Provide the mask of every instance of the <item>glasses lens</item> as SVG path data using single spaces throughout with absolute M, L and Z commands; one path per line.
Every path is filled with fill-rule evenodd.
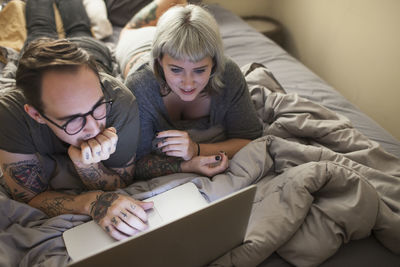
M 84 126 L 85 122 L 85 118 L 83 117 L 77 117 L 73 119 L 66 124 L 65 130 L 67 133 L 72 135 L 75 134 L 81 130 Z
M 92 115 L 94 119 L 99 120 L 100 120 L 106 117 L 106 115 L 110 112 L 111 106 L 111 104 L 107 102 L 103 103 L 102 103 L 96 107 L 93 111 Z

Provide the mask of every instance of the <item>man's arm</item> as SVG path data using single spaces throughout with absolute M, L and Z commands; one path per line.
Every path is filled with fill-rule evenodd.
M 102 162 L 86 165 L 82 164 L 75 164 L 75 168 L 82 181 L 88 189 L 93 190 L 102 190 L 106 191 L 115 190 L 119 188 L 123 188 L 131 184 L 133 181 L 135 169 L 134 158 L 132 158 L 130 162 L 125 167 L 121 168 L 109 168 L 105 166 Z
M 35 154 L 23 154 L 11 153 L 0 149 L 0 164 L 7 189 L 15 200 L 26 203 L 33 207 L 40 209 L 50 217 L 56 216 L 62 214 L 84 214 L 89 215 L 107 232 L 116 239 L 120 240 L 137 233 L 147 228 L 146 222 L 147 218 L 145 210 L 152 208 L 153 204 L 150 202 L 144 202 L 138 201 L 128 196 L 119 194 L 113 192 L 91 191 L 77 195 L 66 194 L 61 192 L 53 191 L 48 190 L 49 179 L 44 176 L 43 167 Z
M 42 164 L 35 154 L 23 154 L 11 153 L 0 149 L 0 165 L 3 171 L 3 175 L 6 186 L 13 199 L 30 205 L 41 210 L 50 216 L 50 217 L 66 213 L 89 214 L 90 206 L 92 203 L 101 192 L 90 192 L 86 194 L 78 196 L 71 195 L 60 193 L 53 191 L 48 191 L 49 179 L 45 176 Z
M 125 187 L 133 182 L 134 174 L 135 170 L 134 155 L 124 167 L 118 168 L 109 168 L 102 163 L 106 160 L 116 151 L 118 136 L 114 127 L 110 127 L 105 129 L 95 137 L 85 141 L 78 147 L 73 146 L 71 145 L 68 150 L 68 154 L 80 178 L 89 190 L 103 190 L 107 191 L 114 190 Z

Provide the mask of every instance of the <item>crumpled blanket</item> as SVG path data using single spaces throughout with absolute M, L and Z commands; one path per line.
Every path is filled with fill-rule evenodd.
M 186 182 L 193 181 L 206 198 L 212 201 L 251 184 L 257 184 L 257 191 L 244 243 L 213 262 L 209 266 L 256 266 L 275 251 L 287 261 L 297 266 L 316 266 L 335 253 L 342 243 L 366 237 L 372 233 L 386 247 L 396 253 L 400 253 L 400 181 L 400 159 L 388 154 L 376 143 L 368 139 L 352 127 L 347 119 L 319 105 L 292 94 L 285 94 L 263 86 L 262 80 L 271 79 L 261 67 L 250 72 L 246 77 L 257 113 L 264 126 L 264 136 L 253 141 L 238 152 L 230 162 L 229 170 L 210 179 L 194 174 L 180 173 L 138 182 L 119 192 L 131 195 L 138 199 L 145 199 Z M 0 229 L 0 266 L 65 266 L 69 261 L 62 239 L 62 232 L 74 226 L 89 220 L 89 216 L 79 215 L 63 215 L 48 219 L 41 211 L 9 199 L 5 191 L 0 186 L 0 208 L 1 212 Z

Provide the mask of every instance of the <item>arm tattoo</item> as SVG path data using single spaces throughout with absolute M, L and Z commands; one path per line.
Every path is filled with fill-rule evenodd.
M 129 163 L 123 168 L 118 168 L 112 169 L 118 174 L 121 179 L 125 184 L 125 186 L 126 186 L 130 185 L 133 181 L 134 176 L 135 172 L 135 161 L 133 160 Z M 131 169 L 130 171 L 128 170 Z
M 95 166 L 92 165 L 86 168 L 83 168 L 75 166 L 76 169 L 78 174 L 81 178 L 86 186 L 90 189 L 94 189 L 103 190 L 105 189 L 107 185 L 107 181 L 104 180 L 103 177 L 104 170 L 97 168 L 97 166 L 102 166 L 102 164 L 98 164 Z
M 127 25 L 130 28 L 139 28 L 150 23 L 152 21 L 156 20 L 156 11 L 158 7 L 157 3 L 152 2 L 139 11 L 138 13 L 134 15 Z
M 68 202 L 73 202 L 75 198 L 71 197 L 65 196 L 59 196 L 61 197 L 50 198 L 44 199 L 40 205 L 40 209 L 46 213 L 49 217 L 53 217 L 61 214 L 72 213 L 73 213 L 73 210 L 65 207 L 65 203 Z
M 12 163 L 8 164 L 3 164 L 2 167 L 5 173 L 19 185 L 25 189 L 36 195 L 44 191 L 48 188 L 48 182 L 44 180 L 44 173 L 41 165 L 38 159 L 32 159 Z M 23 201 L 27 202 L 27 194 L 16 189 L 10 191 L 15 199 L 23 200 Z
M 111 192 L 107 192 L 102 194 L 101 194 L 93 204 L 91 208 L 90 214 L 92 215 L 93 220 L 95 220 L 98 224 L 100 220 L 106 216 L 108 209 L 115 200 L 118 199 L 118 194 Z
M 135 177 L 139 179 L 147 179 L 164 175 L 181 172 L 181 168 L 180 165 L 183 160 L 179 158 L 153 154 L 150 154 L 145 156 L 137 162 L 136 166 Z

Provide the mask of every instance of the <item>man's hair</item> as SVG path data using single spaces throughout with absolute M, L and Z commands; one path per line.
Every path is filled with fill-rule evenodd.
M 42 88 L 42 79 L 45 72 L 50 70 L 74 72 L 78 70 L 79 67 L 86 66 L 93 70 L 96 75 L 98 75 L 95 61 L 90 56 L 84 49 L 80 48 L 74 43 L 65 39 L 54 40 L 46 38 L 42 38 L 34 41 L 27 45 L 19 62 L 16 74 L 16 84 L 23 92 L 26 99 L 27 103 L 34 107 L 40 112 L 44 111 L 43 103 L 41 99 Z
M 213 65 L 210 79 L 207 85 L 204 89 L 206 93 L 212 93 L 219 92 L 223 85 L 222 77 L 224 72 L 225 64 L 222 41 L 217 22 L 211 14 L 203 8 L 196 5 L 191 4 L 184 6 L 175 6 L 167 10 L 160 18 L 158 22 L 155 36 L 153 40 L 151 57 L 151 62 L 154 73 L 161 86 L 161 95 L 167 95 L 170 91 L 167 85 L 163 71 L 159 61 L 165 53 L 177 60 L 187 59 L 192 62 L 196 62 L 203 59 L 208 56 L 212 57 Z

